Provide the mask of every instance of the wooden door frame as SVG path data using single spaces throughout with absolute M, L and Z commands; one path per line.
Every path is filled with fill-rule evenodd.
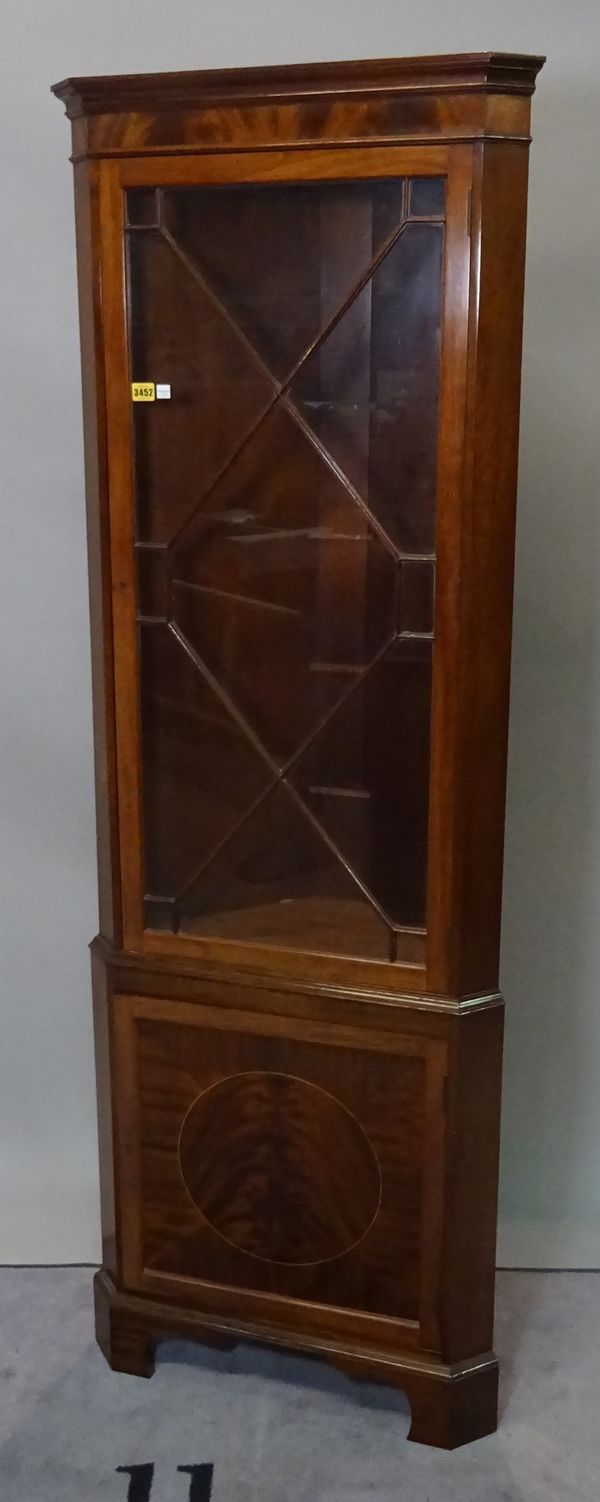
M 450 990 L 447 957 L 458 882 L 455 784 L 461 748 L 457 686 L 460 674 L 460 607 L 464 474 L 464 444 L 473 277 L 469 217 L 475 147 L 463 143 L 455 145 L 370 145 L 162 156 L 111 159 L 98 163 L 104 378 L 107 434 L 107 477 L 110 543 L 116 760 L 123 946 L 128 951 L 220 964 L 330 983 L 406 993 L 444 993 Z M 125 193 L 129 188 L 247 182 L 268 183 L 418 175 L 447 176 L 437 494 L 437 575 L 434 647 L 426 964 L 391 963 L 232 941 L 161 933 L 143 928 L 141 760 L 134 540 L 133 469 L 128 324 L 125 273 Z

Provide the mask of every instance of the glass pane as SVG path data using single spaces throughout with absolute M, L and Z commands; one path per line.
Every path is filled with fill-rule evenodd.
M 386 240 L 399 228 L 405 212 L 405 186 L 402 179 L 383 183 L 331 184 L 324 190 L 311 185 L 176 190 L 163 193 L 163 223 L 276 378 L 283 382 L 329 320 L 339 309 Z
M 388 650 L 316 736 L 288 774 L 303 801 L 393 925 L 425 923 L 425 860 L 427 837 L 431 679 L 431 649 L 430 644 L 403 642 Z
M 445 178 L 415 178 L 410 181 L 409 198 L 409 217 L 430 218 L 443 218 L 445 211 Z
M 391 955 L 389 929 L 335 851 L 331 849 L 286 787 L 280 782 L 232 837 L 180 904 L 180 926 L 187 932 L 321 950 L 359 956 L 366 955 L 385 960 Z
M 133 405 L 140 644 L 146 924 L 174 931 L 386 959 L 395 954 L 395 932 L 425 924 L 441 281 L 443 180 L 396 181 L 162 190 L 143 202 L 130 193 L 128 251 L 132 379 L 170 386 L 169 398 Z
M 397 563 L 332 470 L 283 406 L 276 406 L 212 492 L 208 508 L 197 513 L 172 551 L 173 583 L 173 615 L 187 637 L 233 699 L 251 727 L 280 766 L 292 755 L 359 673 L 393 636 Z
M 146 882 L 148 893 L 173 902 L 272 780 L 270 771 L 218 696 L 167 625 L 148 625 L 140 627 L 141 697 Z
M 442 226 L 409 223 L 357 298 L 300 371 L 291 386 L 291 397 L 325 448 L 380 521 L 391 540 L 404 552 L 426 552 L 434 549 L 437 452 L 437 418 L 440 341 Z
M 434 620 L 435 562 L 423 559 L 412 558 L 403 560 L 400 566 L 399 599 L 399 630 L 401 635 L 409 634 L 432 635 Z
M 162 234 L 137 230 L 129 236 L 129 279 L 131 310 L 131 380 L 163 383 L 171 386 L 170 400 L 133 404 L 137 536 L 145 542 L 170 543 L 272 400 L 273 385 L 225 321 L 200 283 Z
M 154 188 L 131 189 L 127 196 L 127 222 L 130 227 L 158 227 L 159 213 L 159 205 L 158 190 Z
M 136 553 L 139 619 L 166 619 L 169 611 L 170 560 L 168 550 L 161 547 L 137 545 Z

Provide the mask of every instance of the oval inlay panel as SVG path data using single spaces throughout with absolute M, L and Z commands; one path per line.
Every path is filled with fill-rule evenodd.
M 223 1079 L 196 1098 L 183 1123 L 179 1146 L 181 1171 L 190 1196 L 211 1227 L 240 1250 L 266 1260 L 290 1264 L 318 1263 L 343 1254 L 361 1239 L 373 1221 L 379 1206 L 381 1183 L 378 1163 L 368 1137 L 354 1116 L 328 1092 L 300 1078 L 274 1072 L 246 1072 Z

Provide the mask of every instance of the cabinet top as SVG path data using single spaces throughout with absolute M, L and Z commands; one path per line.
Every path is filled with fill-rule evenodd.
M 52 86 L 52 92 L 65 103 L 67 115 L 72 119 L 90 115 L 196 107 L 206 105 L 288 101 L 357 96 L 463 92 L 531 95 L 537 74 L 545 60 L 543 56 L 488 52 L 399 59 L 392 58 L 231 69 L 68 78 Z

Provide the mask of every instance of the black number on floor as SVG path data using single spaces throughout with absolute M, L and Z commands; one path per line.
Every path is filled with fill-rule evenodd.
M 154 1473 L 154 1463 L 147 1463 L 131 1466 L 118 1466 L 116 1469 L 118 1473 L 128 1474 L 130 1478 L 127 1497 L 127 1502 L 150 1502 Z M 179 1465 L 177 1470 L 190 1476 L 188 1502 L 210 1502 L 211 1497 L 214 1468 L 212 1464 L 199 1464 L 197 1465 Z
M 130 1479 L 127 1497 L 127 1502 L 149 1502 L 151 1494 L 154 1471 L 154 1463 L 149 1463 L 130 1466 L 120 1466 L 116 1468 L 117 1472 L 129 1474 Z
M 183 1466 L 177 1466 L 178 1471 L 189 1474 L 191 1479 L 188 1498 L 188 1502 L 210 1502 L 214 1468 L 212 1464 L 199 1464 L 201 1465 Z

